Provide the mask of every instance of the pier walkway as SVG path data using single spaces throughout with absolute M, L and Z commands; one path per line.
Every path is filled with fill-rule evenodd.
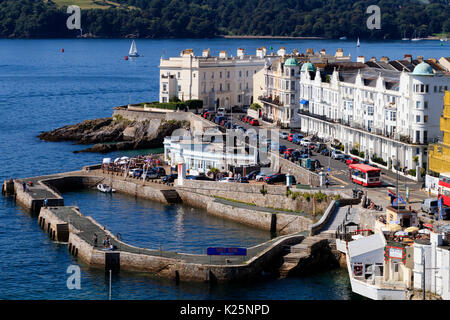
M 208 256 L 205 254 L 191 254 L 135 247 L 119 240 L 117 237 L 104 227 L 99 224 L 92 218 L 82 215 L 77 207 L 67 206 L 61 207 L 49 207 L 48 210 L 60 220 L 72 225 L 68 229 L 76 229 L 79 237 L 95 249 L 107 252 L 120 252 L 120 251 L 138 254 L 155 256 L 179 260 L 188 263 L 224 265 L 231 264 L 242 264 L 246 261 L 251 259 L 257 256 L 280 240 L 287 239 L 293 236 L 304 235 L 308 235 L 307 231 L 301 233 L 282 236 L 275 238 L 255 246 L 247 248 L 247 256 L 243 257 L 235 256 Z M 103 249 L 103 241 L 107 235 L 110 237 L 112 245 L 118 248 L 113 251 Z M 94 244 L 94 234 L 97 234 L 98 240 L 96 247 Z

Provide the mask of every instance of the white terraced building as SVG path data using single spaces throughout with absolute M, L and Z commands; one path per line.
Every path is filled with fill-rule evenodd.
M 223 107 L 228 109 L 234 106 L 249 106 L 253 101 L 253 75 L 264 67 L 266 51 L 264 47 L 257 50 L 255 55 L 246 55 L 244 49 L 240 48 L 237 49 L 237 55 L 233 57 L 228 55 L 227 51 L 221 51 L 219 56 L 212 56 L 209 49 L 203 50 L 202 56 L 196 56 L 191 48 L 182 51 L 179 57 L 171 57 L 167 59 L 161 58 L 159 67 L 160 69 L 160 85 L 159 102 L 168 102 L 171 98 L 176 97 L 182 100 L 198 99 L 203 100 L 204 108 L 214 109 L 219 107 Z
M 390 169 L 399 160 L 399 168 L 415 169 L 417 167 L 427 168 L 427 143 L 442 136 L 439 127 L 443 104 L 444 91 L 450 86 L 450 73 L 434 59 L 424 61 L 421 57 L 413 61 L 410 55 L 405 55 L 405 59 L 389 61 L 385 56 L 379 61 L 373 60 L 365 62 L 363 57 L 358 57 L 358 63 L 340 63 L 327 65 L 322 71 L 311 63 L 303 64 L 300 79 L 300 106 L 298 113 L 301 118 L 301 130 L 310 134 L 317 134 L 320 138 L 337 139 L 344 144 L 346 153 L 356 147 L 363 152 L 366 159 L 370 159 L 375 155 L 384 159 Z
M 351 61 L 351 55 L 345 56 L 343 51 L 340 47 L 334 55 L 328 55 L 324 48 L 320 52 L 316 52 L 312 49 L 308 48 L 306 53 L 300 53 L 295 48 L 292 53 L 287 54 L 285 47 L 281 47 L 277 52 L 277 56 L 266 56 L 266 63 L 264 69 L 258 72 L 254 77 L 254 99 L 263 106 L 263 116 L 264 120 L 274 123 L 281 127 L 288 128 L 300 128 L 300 118 L 296 112 L 299 107 L 299 96 L 300 64 L 303 62 L 310 62 L 322 64 L 340 61 Z

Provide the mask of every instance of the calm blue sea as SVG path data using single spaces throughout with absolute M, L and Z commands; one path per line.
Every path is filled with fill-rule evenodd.
M 332 53 L 339 47 L 356 60 L 356 56 L 401 58 L 406 53 L 428 57 L 448 56 L 449 45 L 441 46 L 439 41 L 424 41 L 415 43 L 399 41 L 383 42 L 362 42 L 358 49 L 353 41 L 247 40 L 223 39 L 137 40 L 137 48 L 144 57 L 127 61 L 123 60 L 130 46 L 130 40 L 0 40 L 0 180 L 80 169 L 82 165 L 99 163 L 103 156 L 98 154 L 73 154 L 73 150 L 79 150 L 86 147 L 69 143 L 44 143 L 35 137 L 41 132 L 88 119 L 111 116 L 113 107 L 134 102 L 158 100 L 159 71 L 158 66 L 161 56 L 177 56 L 182 49 L 191 48 L 200 55 L 202 49 L 210 48 L 215 56 L 222 49 L 235 56 L 237 47 L 244 47 L 250 54 L 263 45 L 277 49 L 283 45 L 290 51 L 295 48 L 301 51 L 311 48 Z M 108 299 L 108 283 L 102 271 L 89 269 L 68 254 L 66 246 L 52 242 L 38 227 L 36 219 L 17 207 L 11 199 L 0 197 L 0 246 L 2 254 L 0 261 L 0 299 Z M 92 216 L 116 232 L 121 232 L 126 240 L 136 245 L 157 248 L 161 241 L 163 249 L 183 250 L 189 252 L 201 252 L 207 245 L 251 245 L 267 239 L 269 235 L 263 232 L 207 216 L 204 212 L 180 206 L 166 206 L 115 194 L 111 200 L 93 192 L 65 193 L 66 203 L 78 205 L 82 211 Z M 311 277 L 279 280 L 271 278 L 243 287 L 238 285 L 224 285 L 211 288 L 202 284 L 183 283 L 178 286 L 169 281 L 154 278 L 147 275 L 123 272 L 113 279 L 112 299 L 353 299 L 345 270 L 336 270 Z M 80 264 L 82 271 L 81 290 L 68 290 L 66 269 L 71 264 Z

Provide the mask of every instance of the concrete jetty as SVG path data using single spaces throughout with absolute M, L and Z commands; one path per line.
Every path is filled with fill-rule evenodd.
M 278 237 L 248 249 L 248 254 L 245 258 L 239 257 L 225 257 L 219 256 L 212 258 L 205 255 L 189 254 L 148 249 L 132 246 L 122 241 L 90 217 L 84 216 L 76 206 L 55 207 L 41 208 L 38 220 L 39 225 L 48 233 L 51 239 L 68 243 L 68 249 L 71 254 L 78 257 L 90 266 L 114 271 L 125 270 L 147 272 L 163 277 L 180 281 L 232 282 L 252 279 L 259 276 L 282 252 L 284 246 L 297 244 L 304 238 L 304 234 L 296 234 Z M 102 245 L 103 240 L 108 235 L 115 250 L 105 250 Z M 94 232 L 98 238 L 98 243 L 94 244 Z
M 67 243 L 69 252 L 92 267 L 115 271 L 124 270 L 148 272 L 158 276 L 180 281 L 235 282 L 256 278 L 265 270 L 277 270 L 283 263 L 283 256 L 286 252 L 286 248 L 295 248 L 311 233 L 312 219 L 296 212 L 288 212 L 278 209 L 234 202 L 209 195 L 190 191 L 186 188 L 177 188 L 156 182 L 144 181 L 117 173 L 104 172 L 97 165 L 84 167 L 79 171 L 68 172 L 51 175 L 5 181 L 2 189 L 5 195 L 14 194 L 17 203 L 37 214 L 39 224 L 52 240 Z M 76 206 L 64 206 L 64 200 L 60 192 L 69 191 L 86 188 L 95 188 L 98 183 L 106 183 L 121 192 L 138 197 L 166 203 L 174 203 L 181 202 L 206 209 L 208 213 L 270 231 L 281 236 L 247 249 L 247 257 L 221 256 L 212 256 L 172 252 L 136 247 L 124 242 L 90 217 L 84 216 Z M 305 260 L 298 259 L 295 269 L 304 261 L 309 267 L 321 259 L 308 259 L 317 251 L 306 250 Z M 270 202 L 287 196 L 282 194 L 282 189 L 271 187 L 270 191 L 271 195 Z M 107 234 L 111 240 L 114 250 L 105 250 L 102 244 Z M 294 266 L 290 265 L 285 275 L 289 275 Z M 285 259 L 285 263 L 291 263 L 289 254 Z M 97 234 L 98 243 L 94 243 L 94 234 Z M 292 201 L 284 201 L 286 205 L 292 205 Z M 47 199 L 47 206 L 43 203 Z M 335 210 L 328 210 L 331 214 Z

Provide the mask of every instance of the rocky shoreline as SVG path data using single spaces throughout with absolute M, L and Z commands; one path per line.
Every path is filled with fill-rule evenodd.
M 91 147 L 80 151 L 74 151 L 74 153 L 83 152 L 93 152 L 106 153 L 119 150 L 133 150 L 155 148 L 163 147 L 164 137 L 169 136 L 177 129 L 183 128 L 189 130 L 189 122 L 185 121 L 181 121 L 154 119 L 146 121 L 132 121 L 118 117 L 110 117 L 91 120 L 86 120 L 77 124 L 64 126 L 47 132 L 42 132 L 38 137 L 39 139 L 52 142 L 67 141 L 73 141 L 79 144 L 95 144 Z

